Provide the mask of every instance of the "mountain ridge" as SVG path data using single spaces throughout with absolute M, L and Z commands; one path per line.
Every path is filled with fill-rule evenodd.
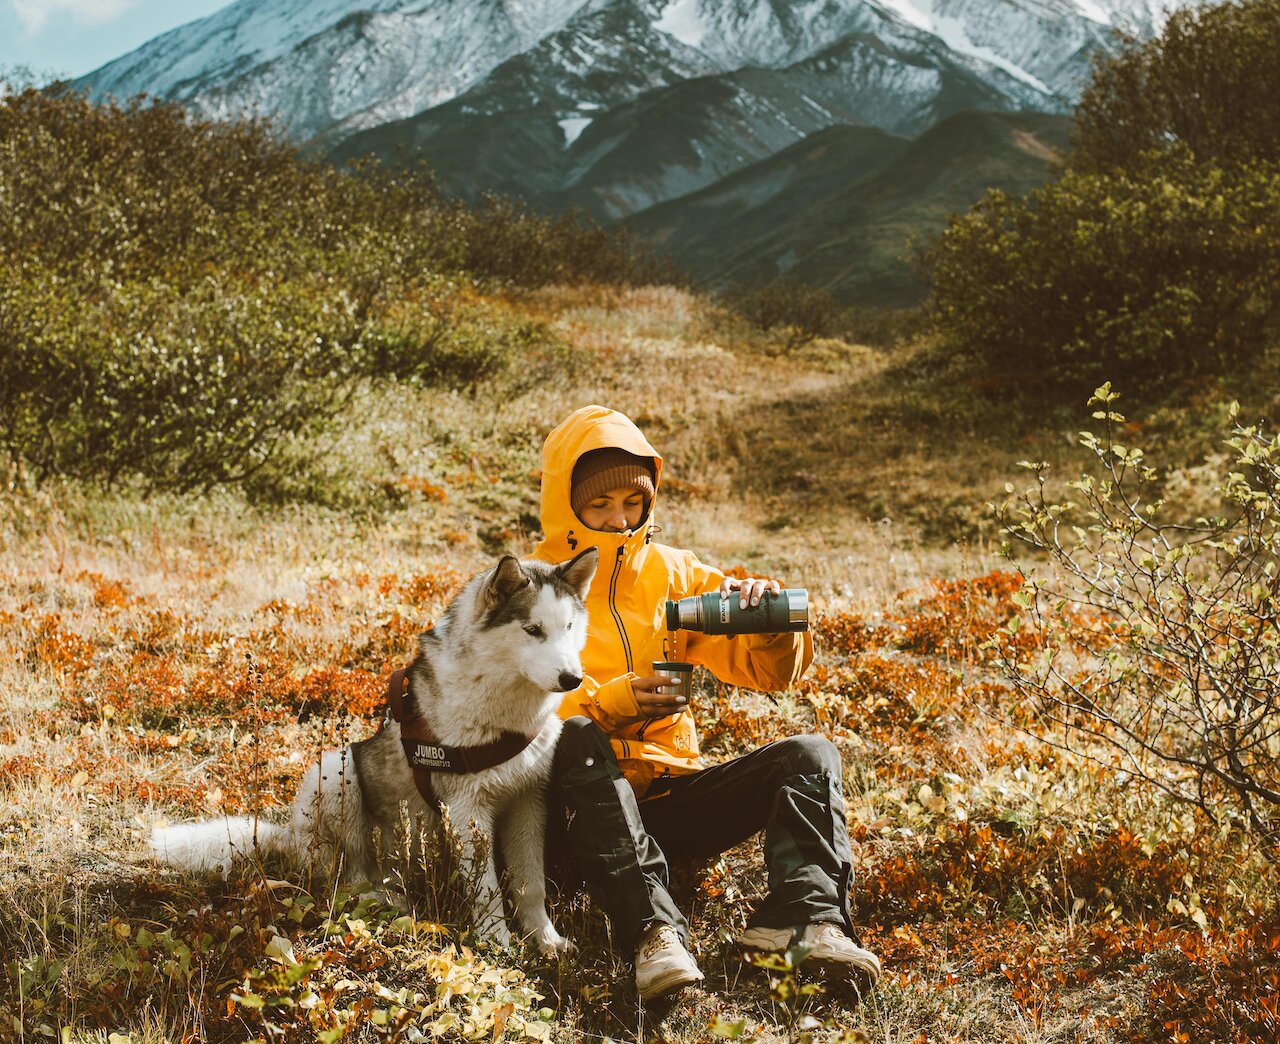
M 948 214 L 967 209 L 995 184 L 1014 192 L 1026 191 L 1048 178 L 1052 162 L 1067 147 L 1071 119 L 1049 114 L 968 112 L 954 114 L 913 140 L 861 127 L 834 127 L 814 135 L 697 193 L 650 208 L 622 222 L 646 246 L 664 253 L 702 284 L 721 290 L 736 283 L 763 284 L 783 276 L 828 289 L 837 297 L 858 304 L 901 307 L 917 303 L 924 289 L 908 258 L 910 240 L 920 241 L 942 230 Z

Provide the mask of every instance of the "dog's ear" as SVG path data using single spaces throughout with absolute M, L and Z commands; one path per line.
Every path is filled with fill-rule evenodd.
M 598 549 L 592 545 L 572 559 L 557 566 L 556 571 L 563 581 L 584 600 L 597 569 L 599 558 Z
M 491 606 L 506 602 L 518 591 L 530 583 L 530 579 L 521 566 L 519 561 L 508 554 L 501 559 L 487 585 L 484 593 L 486 602 Z

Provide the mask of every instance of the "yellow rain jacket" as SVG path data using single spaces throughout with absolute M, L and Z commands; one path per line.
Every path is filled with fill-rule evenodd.
M 690 773 L 702 768 L 695 722 L 689 712 L 627 724 L 639 711 L 631 680 L 654 673 L 651 663 L 666 659 L 703 665 L 723 682 L 762 691 L 784 689 L 798 680 L 813 658 L 810 633 L 713 636 L 682 630 L 667 634 L 664 613 L 665 601 L 717 590 L 725 574 L 700 562 L 694 553 L 652 542 L 652 529 L 662 468 L 661 459 L 631 420 L 619 413 L 593 404 L 575 411 L 547 436 L 542 455 L 541 520 L 545 536 L 532 555 L 546 562 L 561 562 L 593 545 L 600 550 L 599 566 L 585 602 L 589 613 L 588 637 L 582 656 L 584 683 L 566 695 L 559 716 L 588 715 L 609 735 L 623 772 L 641 797 L 655 777 Z M 618 448 L 655 461 L 655 502 L 634 532 L 610 533 L 588 529 L 573 513 L 569 498 L 574 463 L 586 452 L 603 448 Z

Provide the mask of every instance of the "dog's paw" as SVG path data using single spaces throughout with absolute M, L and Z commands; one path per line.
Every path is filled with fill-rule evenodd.
M 548 927 L 537 934 L 537 944 L 539 951 L 543 957 L 552 958 L 567 956 L 574 952 L 576 948 L 572 942 L 562 936 L 552 927 Z
M 574 943 L 564 938 L 559 938 L 556 942 L 543 944 L 539 949 L 543 956 L 552 959 L 571 956 L 577 949 Z

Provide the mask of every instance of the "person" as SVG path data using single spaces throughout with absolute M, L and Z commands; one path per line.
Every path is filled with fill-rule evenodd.
M 690 952 L 687 923 L 668 892 L 668 859 L 713 857 L 763 830 L 769 891 L 735 941 L 746 952 L 779 952 L 799 943 L 808 948 L 808 962 L 865 990 L 880 977 L 880 961 L 857 942 L 848 907 L 853 864 L 843 804 L 840 755 L 829 739 L 811 735 L 784 738 L 728 763 L 707 767 L 700 758 L 696 724 L 684 697 L 667 691 L 676 679 L 653 673 L 652 662 L 666 660 L 698 663 L 724 682 L 766 692 L 795 684 L 813 658 L 809 633 L 720 636 L 665 629 L 665 600 L 714 591 L 754 605 L 777 581 L 732 578 L 700 562 L 694 553 L 654 542 L 654 519 L 663 461 L 631 419 L 595 404 L 576 410 L 547 436 L 542 455 L 541 520 L 544 535 L 532 557 L 557 563 L 595 545 L 601 561 L 586 600 L 589 618 L 581 687 L 567 694 L 559 711 L 564 723 L 553 772 L 554 801 L 563 811 L 561 845 L 612 923 L 614 935 L 633 956 L 637 991 L 646 1001 L 703 979 Z

